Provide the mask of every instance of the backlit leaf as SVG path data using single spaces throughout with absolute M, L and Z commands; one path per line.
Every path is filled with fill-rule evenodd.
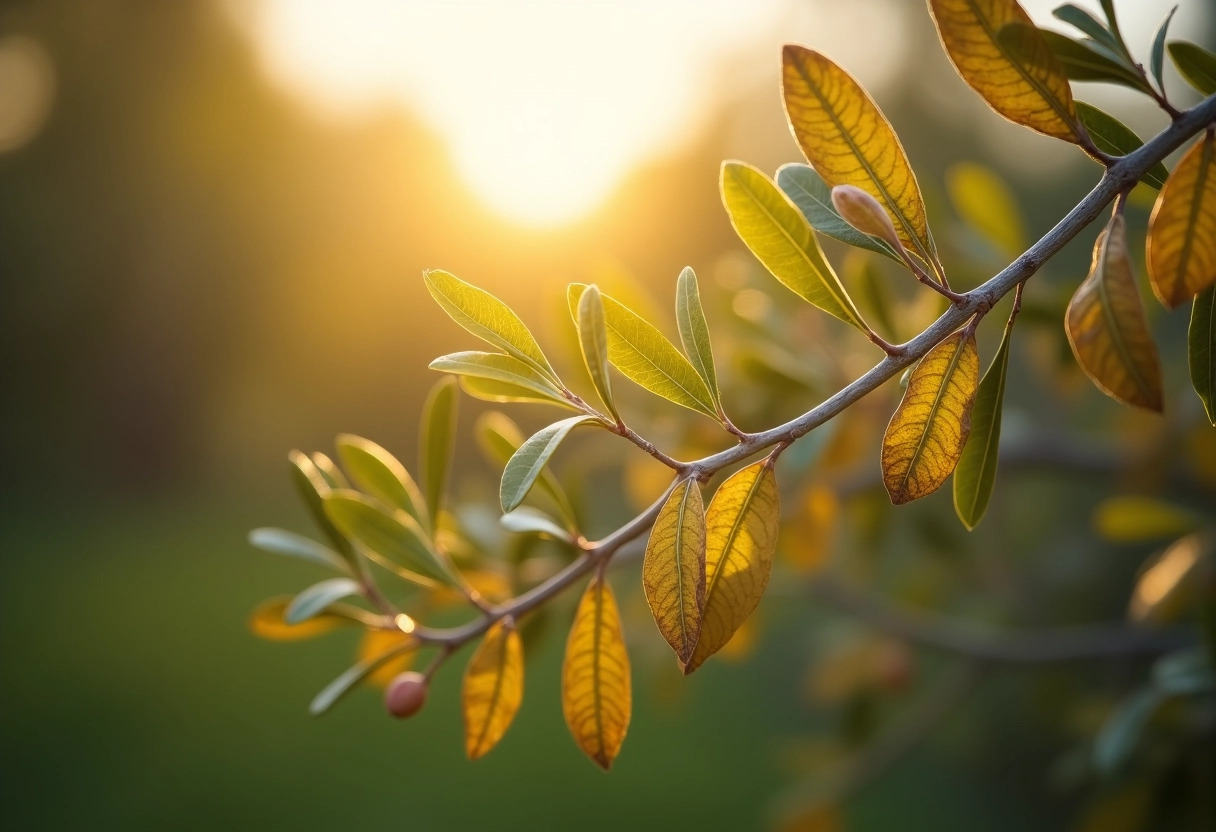
M 424 404 L 421 419 L 419 461 L 425 492 L 426 507 L 433 524 L 438 522 L 455 440 L 457 399 L 455 382 L 449 377 L 436 383 L 431 389 Z
M 475 437 L 484 455 L 492 462 L 503 468 L 524 442 L 525 438 L 515 423 L 504 414 L 494 411 L 490 411 L 482 415 L 478 420 L 475 427 Z M 577 523 L 571 503 L 565 491 L 551 471 L 544 469 L 536 483 L 551 499 L 570 529 L 576 528 Z
M 350 572 L 349 563 L 340 555 L 324 545 L 305 537 L 284 530 L 272 528 L 259 528 L 250 532 L 248 539 L 250 544 L 265 551 L 297 558 L 321 566 L 343 572 Z
M 608 295 L 602 295 L 605 323 L 608 336 L 608 355 L 610 362 L 627 377 L 648 391 L 717 420 L 717 412 L 711 395 L 693 366 L 655 327 Z M 574 283 L 568 288 L 568 302 L 574 321 L 578 320 L 577 310 L 585 285 Z
M 425 528 L 429 528 L 430 522 L 423 496 L 412 478 L 401 463 L 386 450 L 370 440 L 348 434 L 341 434 L 336 441 L 338 454 L 355 481 L 365 492 L 382 500 L 389 506 L 402 509 L 412 516 Z
M 822 54 L 792 44 L 783 48 L 783 77 L 782 90 L 788 121 L 804 154 L 830 188 L 847 183 L 863 189 L 884 205 L 904 246 L 940 276 L 941 269 L 929 230 L 923 201 L 915 176 L 897 136 L 873 100 L 851 76 Z
M 720 397 L 708 326 L 701 302 L 696 275 L 690 267 L 685 267 L 678 276 L 676 292 L 676 319 L 681 342 L 687 357 L 705 384 L 717 408 L 721 410 Z
M 580 425 L 597 421 L 591 416 L 576 416 L 552 424 L 542 429 L 524 442 L 508 461 L 504 469 L 500 486 L 500 502 L 504 512 L 510 512 L 521 504 L 555 451 L 571 430 Z
M 478 376 L 463 375 L 458 378 L 461 389 L 470 396 L 479 400 L 497 403 L 535 403 L 555 405 L 570 410 L 579 410 L 570 400 L 556 398 L 551 395 L 537 392 L 535 388 Z
M 512 511 L 500 517 L 500 524 L 505 530 L 515 533 L 534 533 L 546 535 L 562 541 L 571 541 L 571 534 L 559 525 L 551 517 L 536 509 L 524 506 Z
M 531 333 L 515 313 L 501 301 L 486 291 L 471 285 L 442 270 L 424 270 L 424 280 L 430 293 L 444 310 L 454 321 L 474 335 L 526 363 L 558 385 L 559 380 Z
M 720 486 L 705 514 L 706 566 L 705 598 L 700 633 L 691 657 L 684 667 L 685 673 L 691 673 L 725 645 L 756 608 L 767 586 L 778 536 L 780 508 L 776 481 L 771 460 L 764 460 L 744 468 L 734 474 Z
M 373 658 L 364 660 L 349 668 L 327 686 L 312 700 L 309 710 L 312 715 L 319 716 L 327 711 L 358 684 L 377 670 L 381 666 L 403 653 L 415 648 L 416 644 L 410 639 L 403 639 L 400 643 Z
M 1205 96 L 1216 93 L 1216 55 L 1193 43 L 1182 41 L 1168 43 L 1167 49 L 1178 72 L 1197 90 Z
M 930 351 L 912 371 L 903 398 L 888 424 L 882 443 L 881 462 L 884 482 L 892 503 L 901 504 L 923 497 L 939 488 L 955 469 L 968 438 L 971 421 L 970 415 L 979 379 L 978 357 L 974 335 L 965 336 L 961 330 L 948 337 Z
M 1008 324 L 1005 329 L 1001 344 L 978 388 L 971 413 L 971 430 L 954 473 L 953 494 L 956 513 L 968 530 L 974 529 L 982 519 L 991 495 L 997 471 L 1002 412 L 1012 326 Z
M 723 162 L 720 182 L 722 198 L 732 224 L 741 240 L 780 282 L 805 300 L 843 321 L 865 331 L 866 327 L 829 263 L 825 260 L 811 227 L 796 206 L 759 170 L 742 162 Z
M 1076 101 L 1075 105 L 1079 116 L 1095 145 L 1099 150 L 1114 156 L 1125 156 L 1141 147 L 1143 143 L 1136 133 L 1116 119 L 1098 108 L 1083 101 Z M 1163 186 L 1169 174 L 1168 170 L 1163 163 L 1159 162 L 1154 165 L 1141 177 L 1141 181 L 1158 190 Z
M 1048 30 L 1039 31 L 1069 79 L 1079 81 L 1102 81 L 1119 84 L 1140 91 L 1145 91 L 1145 81 L 1122 58 L 1097 42 L 1091 40 L 1077 41 L 1064 35 Z M 1010 49 L 1019 48 L 1027 39 L 1017 37 L 1015 27 L 1022 24 L 1010 24 L 1000 32 Z
M 350 488 L 349 483 L 341 471 L 327 455 L 315 451 L 310 457 L 317 470 L 330 488 Z
M 284 611 L 283 620 L 290 625 L 298 624 L 315 616 L 320 613 L 333 603 L 344 598 L 361 593 L 361 584 L 349 578 L 333 578 L 310 586 L 295 596 Z
M 1191 299 L 1216 282 L 1216 130 L 1209 128 L 1203 139 L 1192 146 L 1174 168 L 1159 195 L 1149 221 L 1146 259 L 1150 281 L 1155 294 L 1165 306 L 1174 308 Z
M 490 628 L 466 668 L 462 691 L 462 710 L 465 729 L 465 746 L 468 757 L 475 760 L 485 755 L 496 745 L 508 729 L 518 710 L 523 699 L 524 666 L 522 640 L 513 625 L 499 621 Z
M 1073 26 L 1116 53 L 1121 52 L 1121 46 L 1118 39 L 1109 28 L 1089 11 L 1071 4 L 1065 4 L 1054 9 L 1052 13 L 1056 18 Z
M 611 589 L 602 577 L 596 577 L 588 587 L 578 606 L 567 643 L 562 673 L 562 703 L 565 720 L 577 744 L 600 768 L 609 769 L 623 742 L 631 716 L 631 691 L 630 668 L 618 609 Z
M 1027 14 L 1015 0 L 928 0 L 944 48 L 962 79 L 985 100 L 993 110 L 1012 121 L 1049 136 L 1076 143 L 1083 141 L 1084 129 L 1079 126 L 1067 77 L 1048 45 Z M 1012 29 L 1001 38 L 1002 28 L 1010 24 L 1023 24 Z
M 348 562 L 354 571 L 358 572 L 360 565 L 353 546 L 336 528 L 324 510 L 323 498 L 331 489 L 325 478 L 308 456 L 297 450 L 293 450 L 289 455 L 290 471 L 294 483 L 314 521 L 338 551 Z
M 335 490 L 325 496 L 325 510 L 336 526 L 344 533 L 368 549 L 369 553 L 422 578 L 422 584 L 431 580 L 443 583 L 455 583 L 440 555 L 435 551 L 426 534 L 411 516 L 400 510 L 389 510 L 380 503 L 357 492 L 346 490 Z
M 289 595 L 269 599 L 258 605 L 250 616 L 249 626 L 252 633 L 261 638 L 273 641 L 292 641 L 312 638 L 342 627 L 353 626 L 377 626 L 378 617 L 353 605 L 338 603 L 330 605 L 325 611 L 297 624 L 290 624 L 285 619 L 285 612 L 292 599 Z
M 684 479 L 672 492 L 655 520 L 645 552 L 642 575 L 644 593 L 660 632 L 675 652 L 682 665 L 687 664 L 691 657 L 701 628 L 701 615 L 705 600 L 706 568 L 706 523 L 699 485 L 693 479 Z
M 1116 543 L 1133 543 L 1175 538 L 1197 527 L 1197 518 L 1189 512 L 1169 502 L 1147 496 L 1118 496 L 1105 499 L 1096 508 L 1093 515 L 1093 526 L 1098 535 L 1108 541 Z
M 577 326 L 581 350 L 589 375 L 599 397 L 614 418 L 621 421 L 613 400 L 608 357 L 608 340 L 602 298 L 597 286 L 591 284 L 583 292 L 580 298 L 577 313 Z
M 1216 286 L 1211 286 L 1194 299 L 1188 334 L 1188 354 L 1190 375 L 1193 387 L 1203 403 L 1209 421 L 1216 427 Z
M 964 162 L 953 165 L 947 172 L 947 186 L 951 201 L 960 217 L 993 245 L 998 252 L 1010 259 L 1017 257 L 1024 249 L 1026 234 L 1020 211 L 1015 197 L 1005 182 L 987 167 L 976 163 Z
M 1148 328 L 1126 248 L 1125 222 L 1121 215 L 1115 215 L 1096 241 L 1090 273 L 1072 297 L 1066 315 L 1066 331 L 1076 359 L 1086 373 L 1103 392 L 1123 402 L 1156 411 L 1162 408 L 1162 382 L 1158 353 Z
M 903 265 L 903 261 L 889 245 L 855 229 L 837 213 L 831 201 L 831 189 L 809 164 L 789 163 L 780 167 L 777 172 L 776 181 L 780 189 L 786 194 L 816 231 L 852 246 L 881 254 Z
M 1153 42 L 1150 61 L 1151 70 L 1159 88 L 1164 92 L 1163 68 L 1166 36 L 1169 26 L 1178 7 L 1174 5 L 1169 12 L 1156 32 Z
M 552 400 L 565 405 L 563 394 L 552 383 L 529 365 L 510 355 L 478 351 L 463 351 L 442 356 L 433 360 L 429 365 L 430 369 L 455 375 L 502 383 L 525 389 L 534 398 L 540 400 Z

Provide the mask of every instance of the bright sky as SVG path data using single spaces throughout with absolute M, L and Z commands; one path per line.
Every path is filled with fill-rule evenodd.
M 900 70 L 906 57 L 900 33 L 908 14 L 925 14 L 922 3 L 897 0 L 635 0 L 261 0 L 254 13 L 241 9 L 254 28 L 270 73 L 330 114 L 354 114 L 387 101 L 400 101 L 421 115 L 448 143 L 460 175 L 485 204 L 516 223 L 553 227 L 576 220 L 594 210 L 635 165 L 674 149 L 697 128 L 723 83 L 722 65 L 757 67 L 751 80 L 778 79 L 779 44 L 790 40 L 824 50 L 872 89 Z M 1152 28 L 1170 6 L 1170 0 L 1122 0 L 1123 26 L 1134 49 L 1151 38 Z M 1036 21 L 1047 24 L 1057 0 L 1025 0 Z M 1200 16 L 1201 10 L 1182 8 L 1175 23 Z M 1080 0 L 1082 5 L 1099 8 L 1098 0 Z M 1184 8 L 1203 4 L 1183 0 Z

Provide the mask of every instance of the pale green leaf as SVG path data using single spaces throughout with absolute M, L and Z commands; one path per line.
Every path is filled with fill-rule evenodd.
M 591 416 L 577 416 L 554 423 L 542 429 L 525 441 L 508 461 L 504 469 L 500 487 L 500 501 L 504 513 L 512 511 L 520 505 L 559 445 L 574 428 L 582 424 L 598 422 Z
M 325 454 L 315 451 L 310 457 L 317 470 L 330 488 L 349 488 L 350 486 L 345 476 L 335 463 Z
M 442 356 L 433 360 L 429 365 L 430 369 L 455 375 L 502 383 L 526 390 L 534 399 L 566 403 L 561 391 L 546 378 L 529 365 L 510 355 L 477 351 L 463 351 Z
M 365 492 L 380 499 L 391 507 L 402 509 L 415 518 L 423 528 L 430 528 L 430 522 L 423 496 L 412 478 L 401 463 L 385 449 L 370 440 L 350 434 L 341 434 L 336 441 L 338 454 L 354 480 Z
M 358 572 L 361 566 L 354 548 L 351 543 L 333 524 L 324 509 L 323 498 L 331 489 L 325 478 L 308 456 L 297 450 L 293 450 L 289 455 L 290 471 L 294 483 L 314 521 L 338 551 L 348 562 L 354 571 Z
M 777 170 L 776 181 L 779 187 L 801 212 L 815 231 L 852 246 L 881 254 L 906 267 L 899 255 L 885 242 L 858 231 L 845 221 L 836 211 L 831 201 L 831 189 L 811 166 L 800 163 L 790 163 L 782 166 Z
M 1052 14 L 1060 20 L 1073 26 L 1095 40 L 1116 52 L 1122 51 L 1118 40 L 1108 27 L 1088 11 L 1072 4 L 1065 4 L 1053 10 Z
M 327 711 L 358 684 L 387 662 L 401 654 L 417 648 L 416 642 L 407 640 L 391 648 L 385 652 L 371 659 L 363 661 L 349 668 L 317 694 L 310 704 L 310 713 L 314 716 L 319 716 Z
M 295 596 L 284 611 L 283 620 L 289 625 L 294 625 L 311 618 L 326 609 L 330 604 L 347 597 L 360 594 L 362 589 L 359 583 L 349 578 L 333 578 L 312 585 Z
M 455 440 L 457 402 L 455 381 L 449 377 L 438 382 L 432 387 L 424 405 L 420 429 L 420 444 L 419 459 L 424 486 L 427 511 L 434 524 L 438 523 Z
M 474 431 L 476 440 L 486 458 L 494 464 L 504 468 L 526 439 L 513 421 L 500 412 L 490 411 L 479 417 Z M 537 484 L 549 497 L 569 528 L 573 530 L 577 528 L 577 520 L 568 496 L 552 472 L 546 469 L 540 475 Z
M 258 528 L 250 532 L 248 539 L 250 544 L 264 551 L 300 559 L 324 567 L 347 573 L 351 572 L 349 563 L 341 555 L 329 548 L 311 539 L 281 529 L 271 528 Z
M 688 359 L 704 382 L 719 412 L 721 412 L 720 396 L 707 321 L 702 307 L 696 275 L 690 267 L 685 267 L 678 277 L 676 295 L 676 317 L 681 342 Z
M 563 398 L 559 399 L 547 394 L 542 395 L 533 388 L 503 381 L 476 376 L 459 376 L 459 387 L 468 395 L 479 400 L 497 403 L 528 403 L 547 404 L 581 412 L 573 403 Z
M 581 351 L 591 380 L 601 400 L 610 413 L 619 423 L 620 419 L 614 403 L 609 370 L 608 341 L 603 304 L 600 291 L 596 285 L 590 285 L 585 289 L 580 298 L 577 313 L 577 326 Z
M 335 490 L 324 497 L 325 510 L 337 528 L 383 560 L 422 578 L 420 582 L 433 581 L 450 584 L 455 582 L 442 557 L 433 547 L 426 534 L 411 516 L 400 510 L 389 510 L 377 501 L 355 491 Z
M 500 517 L 500 524 L 506 530 L 513 533 L 531 533 L 545 535 L 564 541 L 569 542 L 571 538 L 570 533 L 564 529 L 553 519 L 543 512 L 527 506 L 522 506 Z

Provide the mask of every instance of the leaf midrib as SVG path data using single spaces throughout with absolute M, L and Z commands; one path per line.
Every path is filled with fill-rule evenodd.
M 713 407 L 702 400 L 643 352 L 631 341 L 624 336 L 619 329 L 612 324 L 606 317 L 606 328 L 614 333 L 621 344 L 626 345 L 633 354 L 637 355 L 666 378 L 693 401 L 698 405 L 697 410 L 713 418 Z M 686 362 L 690 370 L 696 375 L 695 368 L 681 356 L 677 356 Z
M 1185 278 L 1195 236 L 1194 231 L 1199 213 L 1204 201 L 1205 192 L 1204 187 L 1210 168 L 1213 144 L 1216 143 L 1213 132 L 1209 129 L 1205 134 L 1199 160 L 1199 165 L 1191 200 L 1183 242 L 1176 274 L 1180 280 L 1176 282 L 1174 296 L 1177 296 L 1177 290 L 1180 284 L 1183 291 L 1183 298 L 1188 290 Z M 1174 297 L 1169 299 L 1174 302 Z
M 929 413 L 915 449 L 903 476 L 898 491 L 901 496 L 907 497 L 907 484 L 912 472 L 919 461 L 929 434 L 936 419 L 945 392 L 953 378 L 967 342 L 960 334 L 957 347 L 951 357 L 945 373 L 939 386 Z M 909 382 L 909 390 L 913 389 Z
M 500 647 L 496 668 L 495 681 L 485 719 L 482 725 L 480 732 L 474 745 L 475 750 L 480 751 L 494 716 L 494 712 L 499 703 L 505 671 L 508 649 L 508 643 L 510 632 L 504 628 L 499 637 Z
M 1112 342 L 1129 376 L 1141 394 L 1149 399 L 1153 398 L 1152 392 L 1140 372 L 1124 339 L 1124 335 L 1118 320 L 1114 315 L 1107 283 L 1107 265 L 1109 248 L 1111 243 L 1109 230 L 1106 230 L 1097 270 L 1095 274 L 1100 308 L 1110 330 Z M 1131 288 L 1133 294 L 1137 291 L 1133 281 Z

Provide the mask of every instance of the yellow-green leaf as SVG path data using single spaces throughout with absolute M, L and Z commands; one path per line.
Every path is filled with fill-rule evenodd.
M 510 355 L 478 351 L 464 351 L 442 356 L 433 360 L 429 365 L 430 369 L 465 377 L 472 377 L 507 384 L 526 389 L 535 398 L 563 403 L 564 399 L 559 389 L 529 365 Z
M 475 760 L 485 755 L 496 745 L 508 729 L 520 706 L 523 698 L 524 666 L 522 641 L 514 626 L 500 620 L 489 629 L 466 669 L 463 681 L 462 708 L 465 730 L 465 746 L 468 757 Z
M 1096 241 L 1090 273 L 1074 294 L 1066 313 L 1066 331 L 1075 356 L 1081 367 L 1100 389 L 1117 400 L 1156 411 L 1162 410 L 1162 381 L 1158 353 L 1149 331 L 1126 248 L 1125 222 L 1121 215 L 1115 215 Z
M 1216 427 L 1216 286 L 1211 286 L 1194 299 L 1188 334 L 1188 360 L 1191 380 L 1194 388 L 1202 402 L 1209 421 Z
M 322 581 L 305 589 L 292 598 L 283 613 L 283 621 L 289 625 L 295 625 L 314 617 L 339 600 L 362 593 L 362 585 L 351 578 L 341 577 Z
M 642 574 L 644 593 L 660 633 L 675 652 L 682 665 L 687 664 L 691 657 L 700 632 L 702 611 L 705 601 L 706 569 L 706 522 L 700 489 L 695 480 L 685 479 L 672 492 L 655 520 L 645 552 Z
M 989 242 L 1003 256 L 1012 259 L 1021 254 L 1025 247 L 1026 231 L 1016 199 L 1006 183 L 989 168 L 974 162 L 961 162 L 950 167 L 946 177 L 949 196 L 957 214 Z
M 676 314 L 678 330 L 683 348 L 692 365 L 704 382 L 715 404 L 720 412 L 720 395 L 708 327 L 701 301 L 696 275 L 690 267 L 685 267 L 678 277 L 676 295 Z
M 1216 282 L 1216 130 L 1209 128 L 1201 141 L 1192 146 L 1174 168 L 1159 195 L 1149 221 L 1146 258 L 1151 285 L 1159 300 L 1169 308 L 1174 308 L 1189 300 Z
M 954 473 L 953 484 L 953 496 L 956 513 L 968 530 L 973 530 L 982 519 L 991 495 L 996 477 L 1003 405 L 1012 323 L 1006 325 L 1000 346 L 978 387 L 971 413 L 971 430 Z
M 425 491 L 426 508 L 433 523 L 437 526 L 451 461 L 455 438 L 457 406 L 456 387 L 454 379 L 446 378 L 436 383 L 431 389 L 423 407 L 419 439 L 420 445 L 419 460 Z
M 723 202 L 733 226 L 741 240 L 780 282 L 805 300 L 843 321 L 865 331 L 866 326 L 822 252 L 807 220 L 789 198 L 758 169 L 740 162 L 727 161 L 722 164 L 720 185 Z
M 1092 519 L 1094 529 L 1101 538 L 1114 543 L 1137 543 L 1177 537 L 1194 530 L 1199 525 L 1198 518 L 1190 512 L 1169 502 L 1152 497 L 1127 495 L 1106 498 L 1095 508 Z
M 324 501 L 326 513 L 341 532 L 364 546 L 375 559 L 385 561 L 390 566 L 406 570 L 402 577 L 413 574 L 419 583 L 427 584 L 431 581 L 451 584 L 456 583 L 441 555 L 434 549 L 427 535 L 411 516 L 400 510 L 389 510 L 378 501 L 357 492 L 346 490 L 334 490 L 325 495 Z
M 596 577 L 588 587 L 578 606 L 567 643 L 562 675 L 562 703 L 565 720 L 577 744 L 594 762 L 605 770 L 609 769 L 623 742 L 631 716 L 631 689 L 630 668 L 618 609 L 611 589 L 602 577 Z
M 577 325 L 580 347 L 591 381 L 601 400 L 614 418 L 620 419 L 614 403 L 609 370 L 608 341 L 602 298 L 597 286 L 591 285 L 585 289 L 580 298 L 577 313 Z
M 290 471 L 294 483 L 314 521 L 338 551 L 348 562 L 354 571 L 358 572 L 361 566 L 353 546 L 336 528 L 324 510 L 323 498 L 331 489 L 326 479 L 308 456 L 297 450 L 293 450 L 289 455 Z
M 706 573 L 705 598 L 700 632 L 691 657 L 684 667 L 684 673 L 691 673 L 725 645 L 756 608 L 767 586 L 778 535 L 780 507 L 772 459 L 752 464 L 735 473 L 720 486 L 706 512 Z
M 333 603 L 323 612 L 293 625 L 285 620 L 285 613 L 292 600 L 292 596 L 282 596 L 269 599 L 258 605 L 250 616 L 249 626 L 254 635 L 270 641 L 292 641 L 312 638 L 342 627 L 351 626 L 376 626 L 378 621 L 376 616 L 357 607 L 341 603 Z
M 645 389 L 668 400 L 713 418 L 718 418 L 712 396 L 688 359 L 651 324 L 608 295 L 601 296 L 608 339 L 608 359 L 624 375 Z M 568 301 L 572 317 L 577 323 L 579 303 L 586 286 L 575 283 L 569 286 Z
M 930 351 L 912 371 L 902 400 L 892 417 L 883 438 L 881 461 L 884 483 L 893 504 L 901 504 L 923 497 L 939 488 L 955 469 L 969 436 L 971 411 L 979 379 L 979 363 L 974 336 L 959 331 L 948 337 Z
M 329 457 L 319 452 L 315 452 L 310 456 L 318 472 L 330 488 L 348 488 L 349 484 L 344 475 Z
M 281 529 L 271 528 L 259 528 L 251 531 L 248 537 L 250 544 L 265 551 L 299 559 L 310 563 L 350 574 L 350 565 L 341 555 L 322 544 L 305 537 Z
M 460 388 L 471 397 L 484 401 L 496 403 L 534 403 L 554 405 L 569 410 L 579 410 L 574 404 L 565 398 L 557 398 L 550 394 L 539 392 L 535 387 L 478 376 L 468 375 L 460 375 L 459 380 Z
M 500 483 L 500 500 L 503 512 L 509 512 L 518 507 L 527 495 L 557 448 L 571 430 L 580 425 L 598 421 L 593 417 L 584 415 L 569 418 L 545 427 L 524 442 L 506 463 Z
M 475 426 L 475 436 L 480 448 L 487 459 L 503 468 L 525 441 L 525 437 L 514 422 L 504 414 L 496 411 L 490 411 L 480 416 Z M 546 468 L 541 473 L 537 482 L 540 487 L 551 499 L 569 528 L 573 530 L 577 527 L 577 521 L 569 497 L 554 475 Z
M 423 528 L 430 528 L 430 522 L 425 501 L 415 482 L 401 463 L 391 454 L 379 445 L 364 438 L 349 434 L 342 434 L 337 437 L 336 444 L 338 454 L 356 482 L 364 491 L 382 500 L 389 506 L 402 509 L 416 519 Z
M 1178 72 L 1197 90 L 1205 96 L 1216 93 L 1216 55 L 1195 44 L 1183 40 L 1169 43 L 1167 49 Z
M 881 203 L 891 218 L 903 245 L 940 276 L 942 271 L 928 226 L 924 204 L 917 181 L 903 148 L 888 121 L 868 94 L 850 75 L 822 54 L 799 46 L 788 45 L 783 48 L 783 96 L 788 119 L 801 150 L 830 188 L 847 183 L 863 189 Z
M 436 301 L 453 320 L 472 334 L 528 364 L 557 385 L 560 381 L 527 327 L 507 305 L 486 291 L 469 284 L 442 270 L 427 270 L 423 276 L 428 289 Z
M 963 80 L 985 100 L 993 110 L 1012 121 L 1049 136 L 1075 143 L 1084 143 L 1084 128 L 1079 125 L 1066 74 L 1044 39 L 1027 14 L 1015 0 L 928 0 L 944 49 Z M 1020 24 L 1001 38 L 1001 30 L 1011 24 Z

